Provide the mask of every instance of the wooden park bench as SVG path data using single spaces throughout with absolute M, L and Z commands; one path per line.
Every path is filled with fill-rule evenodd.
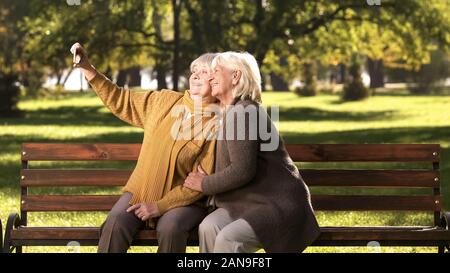
M 410 163 L 427 165 L 427 168 L 414 168 L 378 169 L 374 168 L 356 169 L 331 168 L 325 169 L 301 168 L 301 174 L 309 187 L 362 188 L 373 188 L 378 189 L 393 188 L 410 189 L 423 188 L 428 194 L 386 195 L 312 194 L 312 202 L 316 211 L 402 211 L 407 213 L 411 211 L 421 211 L 429 213 L 433 221 L 419 226 L 365 226 L 364 221 L 355 226 L 323 226 L 321 236 L 315 241 L 314 246 L 367 246 L 368 242 L 376 241 L 382 246 L 436 246 L 441 253 L 449 249 L 450 236 L 449 225 L 450 216 L 442 210 L 441 180 L 439 167 L 440 159 L 440 145 L 436 144 L 292 144 L 287 146 L 289 153 L 294 161 L 319 163 L 334 162 L 364 162 L 376 166 L 375 162 L 403 163 L 407 167 Z M 58 144 L 26 143 L 22 146 L 22 166 L 20 182 L 21 191 L 20 214 L 12 213 L 7 221 L 3 248 L 4 252 L 22 252 L 22 246 L 64 246 L 74 240 L 82 246 L 96 246 L 99 238 L 99 227 L 37 227 L 29 226 L 27 220 L 28 213 L 38 212 L 101 211 L 109 211 L 120 195 L 29 195 L 28 188 L 36 187 L 123 186 L 130 175 L 132 170 L 116 169 L 46 169 L 32 168 L 31 161 L 136 161 L 140 150 L 141 144 Z M 141 230 L 132 244 L 157 246 L 156 230 Z M 189 241 L 189 245 L 199 245 L 194 231 Z

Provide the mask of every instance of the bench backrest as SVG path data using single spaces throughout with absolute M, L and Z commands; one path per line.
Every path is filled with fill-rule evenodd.
M 426 163 L 426 168 L 377 169 L 371 168 L 358 169 L 340 168 L 300 168 L 300 172 L 308 186 L 312 188 L 326 187 L 365 188 L 398 188 L 407 189 L 418 188 L 429 189 L 428 194 L 414 195 L 388 195 L 372 194 L 368 195 L 342 194 L 312 194 L 312 202 L 316 211 L 424 211 L 434 213 L 435 225 L 439 224 L 442 199 L 440 189 L 440 175 L 439 171 L 440 145 L 436 144 L 290 144 L 285 146 L 294 162 L 318 163 L 331 162 L 357 162 Z M 28 195 L 28 188 L 33 187 L 115 186 L 123 186 L 133 170 L 127 169 L 32 169 L 30 162 L 35 161 L 136 161 L 142 144 L 70 144 L 24 143 L 22 147 L 22 166 L 20 183 L 21 189 L 21 223 L 26 226 L 27 212 L 60 211 L 109 211 L 120 195 Z

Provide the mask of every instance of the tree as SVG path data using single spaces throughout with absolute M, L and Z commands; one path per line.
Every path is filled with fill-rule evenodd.
M 4 116 L 8 117 L 13 116 L 19 116 L 21 113 L 17 107 L 17 104 L 19 96 L 19 89 L 17 85 L 21 68 L 23 71 L 23 63 L 20 62 L 20 57 L 23 50 L 23 43 L 22 39 L 24 34 L 19 28 L 19 23 L 28 12 L 25 1 L 18 1 L 7 0 L 0 2 L 0 45 L 1 49 L 0 58 L 0 116 Z
M 267 53 L 273 48 L 280 56 L 286 55 L 280 51 L 279 43 L 284 43 L 284 48 L 303 48 L 303 41 L 309 37 L 313 36 L 316 50 L 312 51 L 324 61 L 328 57 L 328 63 L 348 62 L 354 52 L 360 52 L 374 60 L 390 63 L 395 62 L 403 62 L 410 68 L 418 67 L 422 63 L 427 62 L 434 43 L 449 44 L 449 1 L 428 1 L 406 0 L 404 1 L 383 1 L 381 7 L 369 6 L 363 1 L 254 1 L 254 8 L 248 7 L 244 18 L 237 18 L 241 13 L 237 12 L 234 20 L 252 26 L 248 29 L 241 28 L 242 32 L 238 35 L 246 41 L 245 48 L 254 54 L 261 66 L 265 65 Z
M 445 54 L 442 50 L 437 50 L 432 53 L 430 63 L 422 65 L 418 71 L 412 71 L 411 76 L 412 80 L 414 84 L 410 84 L 409 89 L 412 94 L 425 94 L 434 91 L 438 92 L 442 89 L 443 83 L 450 75 L 450 56 Z
M 268 0 L 239 1 L 235 0 L 216 1 L 202 0 L 189 1 L 183 0 L 136 0 L 124 1 L 116 0 L 100 1 L 86 0 L 79 6 L 69 6 L 64 1 L 30 0 L 25 3 L 31 11 L 20 24 L 25 33 L 22 60 L 27 67 L 44 67 L 43 72 L 55 75 L 61 85 L 68 75 L 64 73 L 71 65 L 67 50 L 73 42 L 80 41 L 87 49 L 93 61 L 100 70 L 114 71 L 130 69 L 139 66 L 154 66 L 159 88 L 167 86 L 165 79 L 167 73 L 172 73 L 174 87 L 178 88 L 178 78 L 188 70 L 189 62 L 202 53 L 229 50 L 244 50 L 254 54 L 260 65 L 262 73 L 271 75 L 273 80 L 281 78 L 286 81 L 307 70 L 305 64 L 316 61 L 322 64 L 348 63 L 353 53 L 357 52 L 384 66 L 403 64 L 414 69 L 429 61 L 429 53 L 436 44 L 449 45 L 450 24 L 448 16 L 449 0 L 439 1 L 406 0 L 402 1 L 385 0 L 380 7 L 367 5 L 363 0 L 286 0 L 282 1 Z
M 304 86 L 302 87 L 297 88 L 296 92 L 298 95 L 305 96 L 315 96 L 317 91 L 316 71 L 316 66 L 314 61 L 312 61 L 303 64 L 303 76 Z
M 359 56 L 356 53 L 352 58 L 350 67 L 349 68 L 349 74 L 344 85 L 342 96 L 343 101 L 351 101 L 360 100 L 368 97 L 369 93 L 368 89 L 364 86 L 361 75 L 361 61 Z

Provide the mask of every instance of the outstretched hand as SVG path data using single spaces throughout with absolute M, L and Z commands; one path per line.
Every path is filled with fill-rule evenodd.
M 93 67 L 89 61 L 87 52 L 86 51 L 81 45 L 79 42 L 75 43 L 71 46 L 70 51 L 72 53 L 73 63 L 73 67 L 76 68 L 81 68 L 88 81 L 90 81 L 95 76 L 97 72 L 94 67 Z

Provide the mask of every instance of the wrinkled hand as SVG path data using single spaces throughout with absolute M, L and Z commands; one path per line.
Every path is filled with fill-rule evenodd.
M 70 50 L 73 56 L 73 67 L 76 68 L 80 68 L 85 76 L 86 80 L 89 81 L 93 79 L 97 73 L 97 72 L 94 66 L 93 67 L 89 61 L 88 56 L 88 55 L 85 49 L 77 42 L 77 43 L 73 44 Z
M 204 179 L 207 175 L 200 165 L 199 164 L 197 172 L 191 172 L 185 180 L 184 184 L 182 184 L 186 187 L 199 192 L 203 192 L 202 187 L 202 183 Z
M 78 42 L 73 44 L 70 50 L 73 56 L 73 67 L 77 68 L 81 68 L 88 69 L 91 67 L 86 50 L 82 47 L 80 43 L 79 44 Z
M 151 218 L 155 218 L 160 216 L 160 213 L 157 206 L 155 202 L 150 202 L 152 203 L 139 203 L 128 208 L 127 211 L 129 213 L 134 211 L 134 213 L 137 217 L 143 221 L 146 221 Z

